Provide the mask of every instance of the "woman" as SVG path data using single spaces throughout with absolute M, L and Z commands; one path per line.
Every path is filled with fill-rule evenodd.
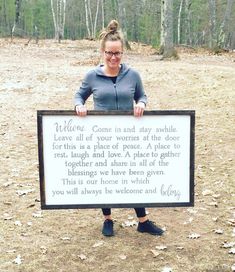
M 80 89 L 76 92 L 75 99 L 75 108 L 78 116 L 87 116 L 87 110 L 84 104 L 91 94 L 93 95 L 94 107 L 95 110 L 134 110 L 134 114 L 137 118 L 142 116 L 146 105 L 147 100 L 139 74 L 134 70 L 123 63 L 121 63 L 124 46 L 124 42 L 122 34 L 118 29 L 118 21 L 112 20 L 104 31 L 102 31 L 100 35 L 101 41 L 101 53 L 103 57 L 104 64 L 99 66 L 87 73 Z M 147 218 L 145 208 L 134 208 L 139 221 L 137 229 L 140 232 L 146 232 L 155 235 L 163 235 L 163 230 L 155 225 L 154 223 Z M 106 208 L 102 210 L 105 219 L 102 231 L 103 235 L 108 236 L 114 236 L 113 223 L 111 215 L 111 209 Z M 135 100 L 135 106 L 132 105 Z

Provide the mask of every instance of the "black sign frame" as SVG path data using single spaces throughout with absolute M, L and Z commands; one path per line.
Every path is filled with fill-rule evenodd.
M 45 192 L 46 185 L 48 181 L 45 180 L 44 155 L 43 120 L 44 116 L 72 116 L 76 115 L 75 111 L 67 110 L 38 110 L 37 113 L 37 120 L 38 142 L 39 175 L 40 189 L 41 209 L 47 210 L 48 209 L 76 209 L 99 208 L 123 208 L 146 207 L 181 207 L 194 206 L 194 187 L 195 153 L 195 110 L 183 110 L 145 111 L 143 116 L 156 115 L 160 116 L 165 115 L 185 115 L 190 116 L 190 148 L 189 152 L 190 156 L 189 160 L 190 162 L 189 177 L 189 190 L 190 188 L 189 197 L 190 201 L 188 202 L 153 203 L 129 203 L 111 204 L 113 203 L 105 204 L 98 204 L 94 203 L 88 204 L 76 204 L 48 205 L 46 201 Z M 133 111 L 88 111 L 87 115 L 93 116 L 102 115 L 105 119 L 105 116 L 115 115 L 124 115 L 128 116 L 133 115 Z

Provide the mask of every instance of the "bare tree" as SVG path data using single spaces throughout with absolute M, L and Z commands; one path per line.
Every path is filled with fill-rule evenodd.
M 16 13 L 15 20 L 15 24 L 18 24 L 19 23 L 20 13 L 21 2 L 23 1 L 20 0 L 16 0 L 15 2 L 16 10 L 15 15 Z
M 88 12 L 88 4 L 87 0 L 84 0 L 85 7 L 85 11 L 86 25 L 88 36 L 89 37 L 91 37 L 91 33 L 89 21 Z
M 15 19 L 14 24 L 11 30 L 11 39 L 13 39 L 14 34 L 16 26 L 19 25 L 20 15 L 21 6 L 22 0 L 16 0 L 15 3 Z
M 85 8 L 86 25 L 87 29 L 88 37 L 94 39 L 95 39 L 96 35 L 97 26 L 98 16 L 100 4 L 100 0 L 96 0 L 96 9 L 94 19 L 93 18 L 91 5 L 90 0 L 84 0 Z M 103 9 L 103 0 L 101 3 Z
M 161 14 L 162 18 L 162 32 L 161 36 L 163 40 L 162 41 L 162 45 L 161 45 L 163 53 L 163 58 L 177 58 L 177 54 L 173 44 L 173 0 L 162 0 L 161 2 L 162 6 L 161 11 L 163 14 Z
M 53 19 L 55 34 L 55 39 L 58 40 L 59 43 L 61 40 L 64 36 L 64 31 L 66 12 L 66 0 L 51 0 L 51 8 Z
M 186 44 L 187 44 L 191 45 L 192 43 L 191 26 L 191 10 L 192 0 L 185 0 L 185 4 L 186 20 Z
M 104 30 L 105 24 L 105 20 L 104 7 L 104 0 L 101 0 L 101 5 L 102 19 L 102 27 Z
M 141 1 L 134 1 L 134 5 L 133 20 L 132 37 L 133 37 L 135 41 L 139 41 L 140 32 L 139 29 L 139 25 L 140 15 L 143 10 L 144 6 L 143 0 Z
M 97 23 L 98 17 L 100 2 L 100 0 L 97 0 L 96 10 L 95 19 L 93 25 L 93 31 L 92 35 L 93 33 L 93 37 L 94 39 L 96 35 Z
M 124 4 L 124 1 L 123 0 L 119 0 L 118 2 L 117 0 L 118 10 L 118 15 L 121 26 L 122 31 L 124 36 L 125 47 L 130 50 L 131 49 L 130 45 L 128 41 L 126 27 L 126 12 Z
M 234 2 L 234 0 L 227 0 L 226 10 L 225 13 L 224 18 L 221 24 L 218 39 L 218 44 L 219 48 L 224 48 L 225 46 L 226 40 L 227 30 L 229 22 L 229 21 L 231 17 L 232 6 Z
M 177 43 L 180 44 L 181 42 L 181 23 L 182 11 L 184 0 L 181 0 L 178 14 L 178 23 L 177 30 L 178 28 L 177 37 Z
M 209 27 L 210 25 L 209 32 L 210 37 L 209 40 L 209 47 L 213 49 L 214 48 L 215 48 L 217 43 L 216 39 L 216 4 L 215 0 L 209 0 Z
M 4 25 L 6 28 L 7 24 L 7 20 L 6 9 L 6 0 L 4 0 L 3 3 L 3 19 Z
M 235 49 L 235 32 L 232 33 L 231 42 L 230 49 Z
M 161 25 L 160 40 L 160 54 L 163 54 L 165 45 L 164 32 L 165 34 L 165 7 L 166 9 L 165 5 L 165 1 L 163 0 L 161 0 Z

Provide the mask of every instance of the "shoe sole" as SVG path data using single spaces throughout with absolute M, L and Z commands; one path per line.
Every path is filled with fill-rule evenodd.
M 102 233 L 103 235 L 107 237 L 111 237 L 115 235 L 113 234 L 108 234 Z
M 162 236 L 164 232 L 158 233 L 156 233 L 144 231 L 137 230 L 138 232 L 143 233 L 147 233 L 152 235 L 161 236 Z

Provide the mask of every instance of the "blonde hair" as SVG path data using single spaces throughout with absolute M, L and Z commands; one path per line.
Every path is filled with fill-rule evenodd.
M 124 46 L 124 40 L 122 32 L 119 29 L 119 25 L 118 21 L 114 20 L 111 20 L 106 28 L 102 30 L 99 36 L 99 37 L 101 41 L 101 48 L 103 51 L 105 47 L 105 43 L 108 41 L 120 41 L 122 45 L 123 48 Z

